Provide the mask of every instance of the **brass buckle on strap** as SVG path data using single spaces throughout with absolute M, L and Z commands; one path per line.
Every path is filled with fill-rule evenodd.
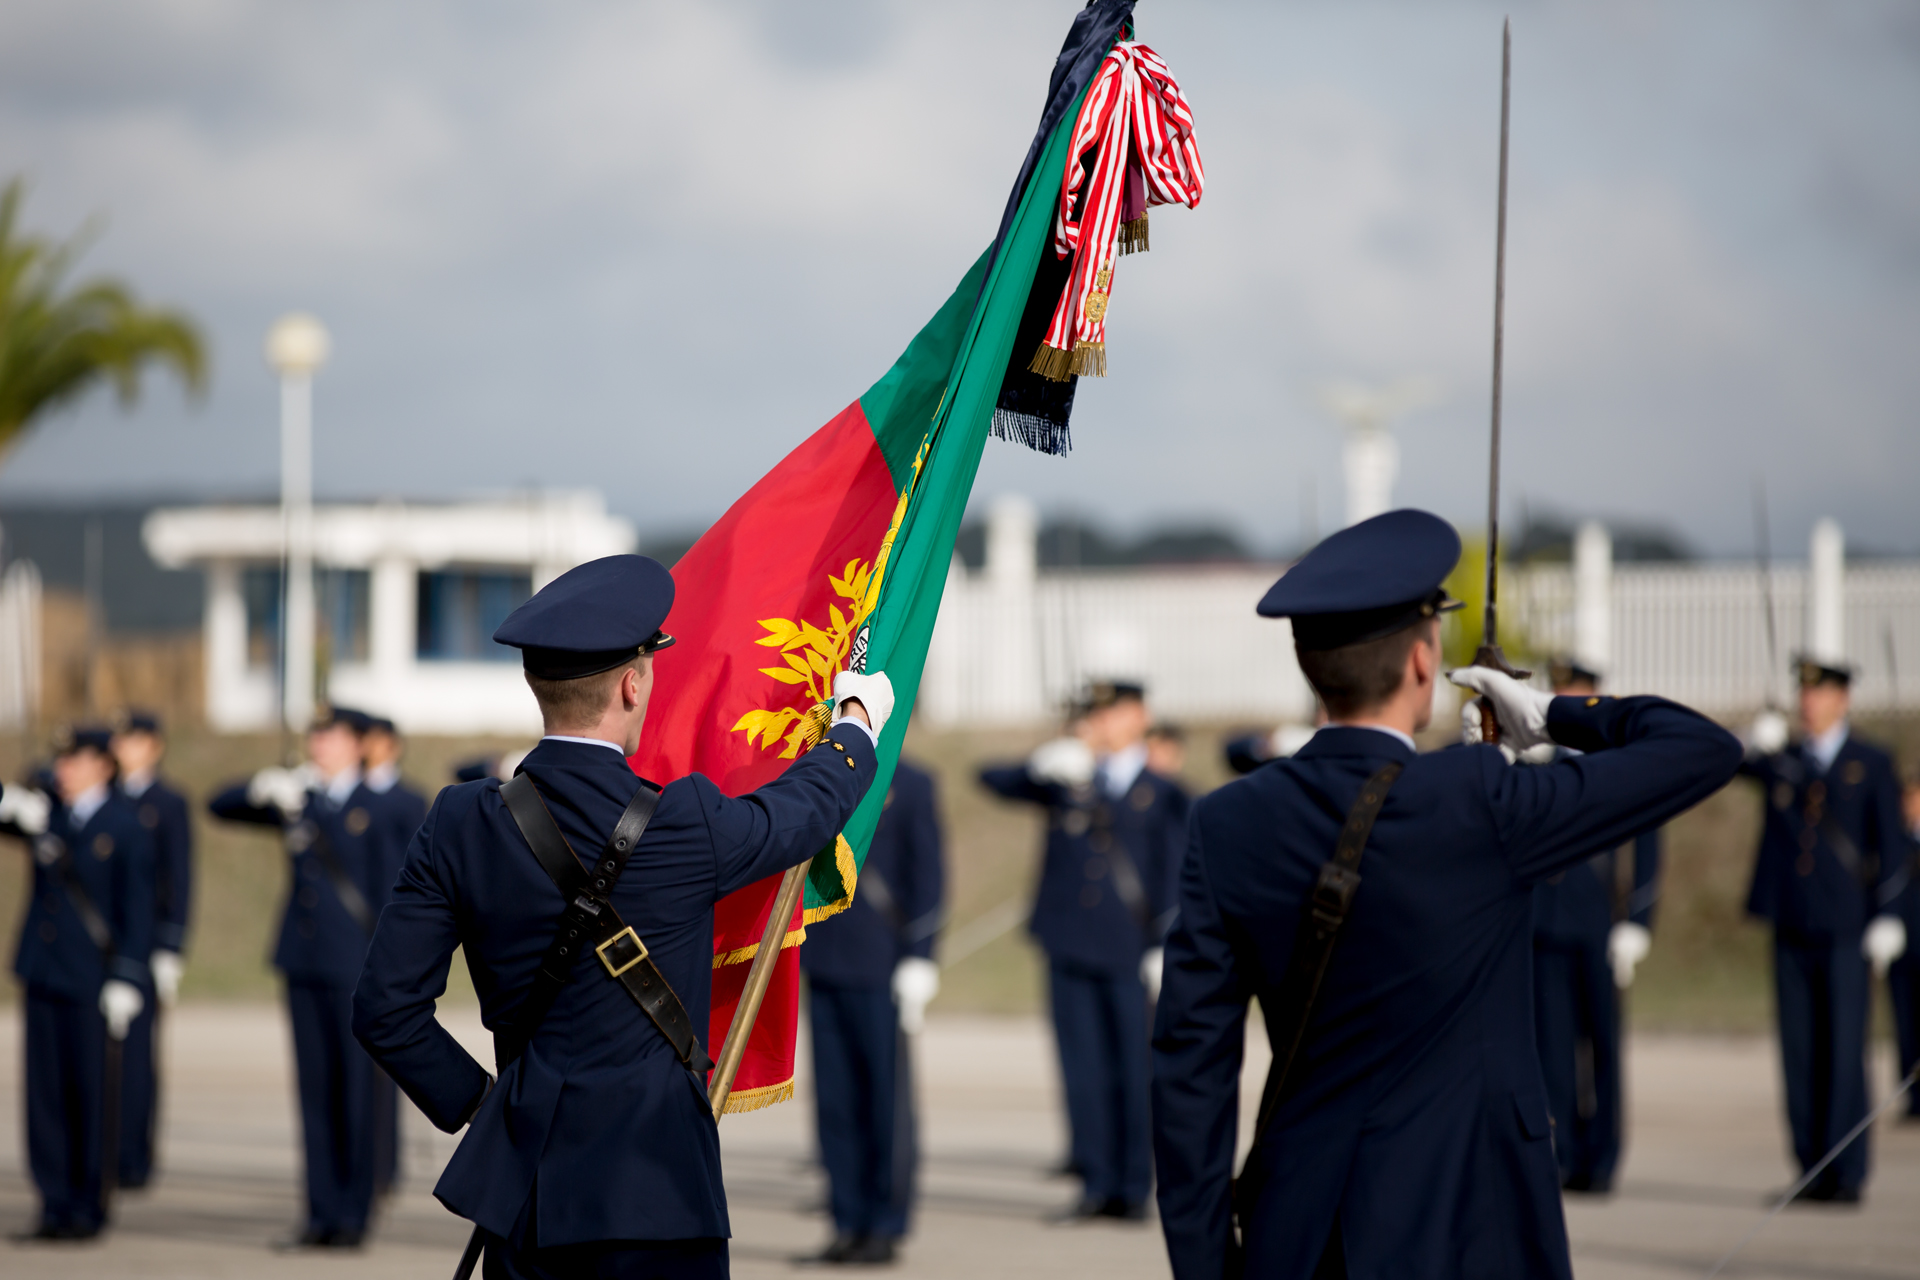
M 617 978 L 649 956 L 648 950 L 635 933 L 632 927 L 628 926 L 595 948 L 595 952 L 611 976 Z

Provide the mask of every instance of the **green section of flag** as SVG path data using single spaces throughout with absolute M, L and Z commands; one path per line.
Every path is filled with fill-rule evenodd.
M 1051 251 L 1055 200 L 1064 169 L 1072 123 L 1079 117 L 1077 101 L 1053 132 L 1029 182 L 999 254 L 970 308 L 984 260 L 977 262 L 951 298 L 890 371 L 860 402 L 899 487 L 908 481 L 920 443 L 932 430 L 932 444 L 890 556 L 878 604 L 871 616 L 867 670 L 888 673 L 898 701 L 882 737 L 877 780 L 843 832 L 858 861 L 863 861 L 883 806 L 919 686 L 958 531 L 971 492 L 1028 294 L 1043 252 Z M 831 849 L 816 857 L 809 870 L 805 907 L 815 908 L 844 899 L 846 888 Z M 955 321 L 963 316 L 966 322 L 954 347 Z M 952 352 L 934 387 L 945 352 Z

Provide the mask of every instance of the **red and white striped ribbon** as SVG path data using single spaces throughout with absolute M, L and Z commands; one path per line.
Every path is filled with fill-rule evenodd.
M 1191 108 L 1163 60 L 1145 44 L 1121 41 L 1109 52 L 1090 86 L 1073 129 L 1056 217 L 1055 255 L 1075 257 L 1073 267 L 1042 344 L 1029 368 L 1059 382 L 1076 375 L 1105 375 L 1105 319 L 1112 286 L 1116 241 L 1128 217 L 1144 219 L 1146 207 L 1175 203 L 1196 207 L 1204 188 L 1204 171 L 1197 147 Z M 1128 244 L 1145 248 L 1144 222 Z M 1084 159 L 1090 149 L 1095 153 L 1090 173 Z

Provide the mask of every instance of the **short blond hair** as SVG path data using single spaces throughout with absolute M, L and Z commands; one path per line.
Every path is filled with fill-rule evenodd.
M 525 678 L 539 705 L 545 725 L 550 729 L 585 728 L 597 724 L 611 702 L 627 670 L 638 670 L 641 662 L 648 660 L 648 655 L 641 654 L 606 671 L 571 679 L 551 679 L 524 672 Z

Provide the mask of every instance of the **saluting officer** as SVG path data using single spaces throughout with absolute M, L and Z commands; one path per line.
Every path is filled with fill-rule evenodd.
M 377 859 L 397 872 L 413 836 L 425 819 L 427 799 L 404 780 L 400 769 L 405 743 L 392 719 L 370 714 L 362 740 L 364 786 L 377 800 L 370 808 L 372 822 L 368 839 L 377 846 Z M 375 1195 L 385 1195 L 399 1180 L 402 1145 L 399 1129 L 398 1089 L 383 1071 L 375 1079 L 374 1105 L 376 1114 Z
M 365 787 L 360 761 L 368 717 L 357 711 L 335 707 L 306 733 L 307 764 L 298 769 L 268 768 L 214 796 L 208 807 L 217 818 L 280 829 L 291 864 L 289 896 L 272 963 L 282 972 L 293 1035 L 305 1159 L 307 1221 L 278 1246 L 291 1249 L 358 1248 L 369 1225 L 379 1154 L 378 1071 L 351 1036 L 351 997 L 367 952 L 368 940 L 397 873 L 396 850 L 376 834 L 375 814 L 382 800 Z
M 150 1001 L 149 959 L 154 929 L 154 859 L 152 838 L 127 800 L 113 787 L 115 767 L 106 728 L 79 728 L 56 739 L 55 796 L 11 784 L 0 795 L 0 831 L 29 841 L 34 860 L 32 893 L 23 920 L 14 973 L 24 982 L 26 1123 L 29 1164 L 42 1201 L 39 1222 L 23 1239 L 82 1240 L 97 1237 L 106 1221 L 105 1161 L 118 1161 L 118 1141 L 109 1133 L 119 1118 L 118 1082 L 110 1079 L 109 1040 L 124 1044 L 133 1022 Z
M 518 648 L 547 732 L 508 784 L 486 779 L 441 790 L 410 850 L 355 994 L 355 1033 L 433 1123 L 449 1133 L 470 1126 L 434 1191 L 443 1204 L 484 1231 L 487 1277 L 726 1276 L 728 1224 L 718 1138 L 705 1090 L 714 903 L 730 892 L 805 861 L 832 842 L 876 775 L 875 736 L 892 707 L 885 675 L 840 674 L 835 683 L 837 718 L 823 740 L 771 784 L 734 799 L 698 773 L 660 787 L 637 778 L 625 760 L 639 742 L 675 586 L 667 570 L 647 557 L 624 555 L 595 560 L 563 573 L 507 618 L 493 638 Z M 454 950 L 463 949 L 501 1067 L 497 1083 L 434 1018 Z
M 1620 1153 L 1624 1128 L 1620 1004 L 1617 992 L 1630 986 L 1636 967 L 1649 950 L 1661 855 L 1661 834 L 1657 827 L 1638 833 L 1629 844 L 1611 848 L 1536 885 L 1534 892 L 1534 972 L 1536 1033 L 1564 1190 L 1582 1193 L 1609 1193 Z M 1599 693 L 1600 674 L 1575 658 L 1558 658 L 1548 664 L 1554 696 L 1585 698 Z M 1631 888 L 1622 892 L 1622 856 L 1630 858 Z M 1571 749 L 1555 746 L 1548 760 L 1566 759 Z
M 193 868 L 193 841 L 188 802 L 157 773 L 167 748 L 160 720 L 151 712 L 130 711 L 112 736 L 112 751 L 118 765 L 120 790 L 133 805 L 141 826 L 149 833 L 155 853 L 155 918 L 149 967 L 156 1001 L 146 1007 L 131 1027 L 123 1054 L 123 1102 L 118 1186 L 132 1189 L 146 1186 L 152 1174 L 158 1115 L 157 1024 L 159 1009 L 175 1004 L 184 967 L 183 959 L 191 907 Z
M 1459 557 L 1459 536 L 1438 516 L 1402 509 L 1354 525 L 1323 541 L 1281 578 L 1258 606 L 1262 616 L 1291 617 L 1298 661 L 1331 720 L 1290 759 L 1273 762 L 1195 802 L 1154 1037 L 1154 1115 L 1160 1210 L 1174 1275 L 1182 1280 L 1228 1275 L 1420 1277 L 1572 1275 L 1532 1018 L 1532 887 L 1717 790 L 1738 767 L 1738 742 L 1701 716 L 1658 698 L 1549 697 L 1490 669 L 1464 668 L 1453 678 L 1492 699 L 1501 743 L 1418 755 L 1412 735 L 1428 726 L 1440 665 L 1439 612 L 1451 606 L 1441 584 Z M 1257 996 L 1279 1062 L 1291 1057 L 1240 1178 L 1237 1241 L 1230 1192 L 1246 1012 Z M 1552 741 L 1585 753 L 1548 765 L 1514 768 L 1505 753 Z M 1317 965 L 1327 936 L 1336 942 L 1323 974 Z
M 1186 798 L 1177 785 L 1147 771 L 1144 736 L 1149 723 L 1141 684 L 1103 681 L 1089 686 L 1078 734 L 1042 745 L 1025 764 L 985 768 L 981 783 L 1002 797 L 1044 806 L 1049 814 L 1046 850 L 1030 929 L 1049 959 L 1049 1001 L 1060 1057 L 1071 1136 L 1072 1162 L 1083 1181 L 1083 1196 L 1067 1217 L 1143 1220 L 1152 1179 L 1147 1050 L 1147 1010 L 1159 982 L 1161 943 L 1172 918 Z
M 828 1263 L 877 1264 L 893 1261 L 898 1240 L 908 1232 L 918 1154 L 908 1038 L 922 1029 L 925 1006 L 939 990 L 939 969 L 931 955 L 943 915 L 944 877 L 941 828 L 933 776 L 901 759 L 896 769 L 858 881 L 857 892 L 845 911 L 809 927 L 799 960 L 808 981 L 818 1140 L 828 1175 L 835 1237 L 817 1260 Z
M 1897 912 L 1908 855 L 1897 777 L 1889 755 L 1851 733 L 1849 719 L 1851 668 L 1835 660 L 1797 659 L 1800 738 L 1787 744 L 1783 723 L 1771 713 L 1756 723 L 1742 772 L 1761 783 L 1766 813 L 1746 910 L 1774 925 L 1775 980 L 1788 1116 L 1796 1158 L 1804 1174 L 1869 1112 L 1865 1057 L 1872 970 L 1883 974 L 1906 947 L 1906 930 Z M 1869 1170 L 1868 1134 L 1849 1145 L 1801 1195 L 1808 1200 L 1858 1203 Z

